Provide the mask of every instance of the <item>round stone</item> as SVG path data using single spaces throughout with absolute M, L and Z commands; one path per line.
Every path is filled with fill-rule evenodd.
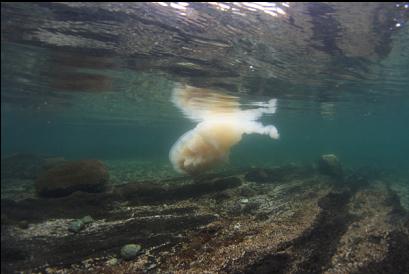
M 125 260 L 131 260 L 137 257 L 138 254 L 142 248 L 141 245 L 135 244 L 127 244 L 121 248 L 121 257 Z
M 84 226 L 84 223 L 80 220 L 75 220 L 71 222 L 70 222 L 68 226 L 68 231 L 76 233 L 80 231 Z
M 111 266 L 113 266 L 117 264 L 118 263 L 118 259 L 117 258 L 113 258 L 109 260 L 106 262 L 106 265 Z
M 243 204 L 245 204 L 249 203 L 249 199 L 245 198 L 243 199 L 242 199 L 239 201 Z
M 95 221 L 94 220 L 91 216 L 90 216 L 88 215 L 84 217 L 80 220 L 85 224 L 89 224 Z

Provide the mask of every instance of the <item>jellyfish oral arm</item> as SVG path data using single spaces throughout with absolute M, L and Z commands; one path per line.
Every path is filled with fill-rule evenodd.
M 247 122 L 245 125 L 243 132 L 247 134 L 254 134 L 268 135 L 273 139 L 277 139 L 279 138 L 279 134 L 277 128 L 273 125 L 271 125 L 263 126 L 261 123 L 252 121 L 253 122 Z

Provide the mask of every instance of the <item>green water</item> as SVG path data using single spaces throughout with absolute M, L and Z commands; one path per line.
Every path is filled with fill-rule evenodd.
M 110 3 L 10 3 L 1 4 L 1 273 L 400 273 L 409 273 L 409 3 L 178 2 Z
M 24 4 L 2 4 L 2 74 L 1 79 L 2 113 L 1 148 L 2 158 L 19 153 L 64 157 L 68 159 L 89 159 L 159 162 L 170 167 L 168 155 L 173 143 L 185 132 L 195 127 L 195 123 L 186 118 L 170 99 L 176 83 L 186 83 L 238 96 L 242 105 L 277 98 L 277 110 L 275 114 L 265 115 L 260 122 L 275 125 L 281 135 L 277 141 L 258 135 L 244 135 L 242 141 L 233 147 L 227 167 L 292 163 L 308 164 L 316 161 L 321 154 L 335 153 L 345 166 L 352 168 L 367 166 L 404 172 L 409 166 L 409 97 L 408 92 L 409 80 L 409 30 L 407 24 L 408 13 L 405 5 L 391 3 L 358 8 L 349 20 L 342 5 L 315 4 L 281 6 L 286 15 L 261 18 L 259 28 L 254 30 L 256 34 L 245 31 L 253 19 L 230 15 L 223 19 L 223 12 L 209 13 L 211 6 L 192 4 L 192 8 L 199 12 L 213 14 L 212 22 L 235 29 L 237 37 L 223 27 L 219 29 L 210 27 L 200 20 L 171 13 L 178 11 L 152 4 L 118 7 L 106 5 Z M 150 20 L 137 14 L 147 8 L 152 14 Z M 194 49 L 207 55 L 195 55 L 182 47 Z

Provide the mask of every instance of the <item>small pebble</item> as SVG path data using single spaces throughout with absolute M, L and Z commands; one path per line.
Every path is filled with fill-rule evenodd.
M 118 259 L 116 258 L 113 258 L 109 259 L 107 262 L 106 260 L 106 265 L 111 266 L 113 266 L 117 264 L 118 263 Z
M 152 264 L 150 265 L 145 269 L 147 270 L 151 270 L 157 267 L 157 265 L 156 264 Z
M 70 222 L 68 226 L 68 231 L 76 233 L 80 231 L 84 226 L 84 223 L 80 220 L 75 220 L 71 222 Z
M 88 215 L 84 217 L 80 220 L 85 224 L 89 224 L 95 221 L 94 220 L 91 216 L 90 216 Z
M 137 257 L 138 254 L 142 248 L 141 245 L 135 244 L 127 244 L 121 248 L 121 252 L 120 253 L 122 258 L 126 260 L 131 260 Z

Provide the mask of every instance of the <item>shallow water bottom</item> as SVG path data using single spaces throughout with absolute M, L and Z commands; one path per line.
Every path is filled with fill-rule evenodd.
M 371 176 L 361 170 L 349 172 L 343 180 L 321 174 L 315 167 L 290 165 L 265 169 L 250 168 L 236 171 L 214 173 L 195 179 L 165 175 L 167 168 L 163 168 L 163 175 L 154 180 L 145 179 L 140 181 L 119 180 L 105 191 L 98 193 L 76 192 L 66 197 L 56 198 L 21 197 L 16 201 L 2 196 L 2 272 L 11 273 L 20 271 L 54 273 L 230 273 L 404 273 L 409 267 L 409 221 L 408 214 L 409 188 L 404 178 L 387 174 Z M 134 243 L 142 245 L 142 251 L 132 260 L 123 260 L 119 252 L 123 246 Z M 74 233 L 70 228 L 71 222 L 88 215 L 92 217 L 92 221 Z M 115 178 L 125 175 L 118 172 Z

